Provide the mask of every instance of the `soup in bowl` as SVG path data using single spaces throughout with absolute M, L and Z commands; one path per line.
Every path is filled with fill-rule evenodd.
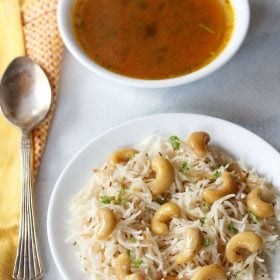
M 247 1 L 231 0 L 162 0 L 158 1 L 150 0 L 62 0 L 59 5 L 58 18 L 60 31 L 67 47 L 77 59 L 94 72 L 101 75 L 130 85 L 148 87 L 161 87 L 178 85 L 190 82 L 206 76 L 216 70 L 229 60 L 239 48 L 247 32 L 249 20 L 249 9 Z

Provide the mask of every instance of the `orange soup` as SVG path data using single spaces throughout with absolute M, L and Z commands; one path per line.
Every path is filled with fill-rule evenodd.
M 84 50 L 93 61 L 112 71 L 126 76 L 143 79 L 162 79 L 174 77 L 193 72 L 206 65 L 216 58 L 226 45 L 232 33 L 234 17 L 231 5 L 229 0 L 76 0 L 73 17 L 73 26 L 77 39 Z

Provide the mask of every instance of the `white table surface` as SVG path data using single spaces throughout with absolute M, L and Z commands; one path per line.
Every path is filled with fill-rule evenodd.
M 280 0 L 251 0 L 251 26 L 246 41 L 236 56 L 223 68 L 209 77 L 191 84 L 179 87 L 154 90 L 141 89 L 125 86 L 97 77 L 82 66 L 66 50 L 64 56 L 60 89 L 57 108 L 36 185 L 36 197 L 38 232 L 46 273 L 45 279 L 52 280 L 62 280 L 52 258 L 48 244 L 46 219 L 49 200 L 54 185 L 59 175 L 66 164 L 77 151 L 94 137 L 109 128 L 127 120 L 155 113 L 178 112 L 187 112 L 211 115 L 232 121 L 249 129 L 266 140 L 280 152 Z

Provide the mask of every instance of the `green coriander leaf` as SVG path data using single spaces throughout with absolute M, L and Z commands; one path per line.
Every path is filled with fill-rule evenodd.
M 206 217 L 200 217 L 199 220 L 202 227 L 205 223 Z
M 233 223 L 230 223 L 227 228 L 228 228 L 229 231 L 234 234 L 237 234 L 239 231 L 235 226 Z
M 251 211 L 253 210 L 247 209 L 247 211 L 249 215 L 252 219 L 254 222 L 254 223 L 259 224 L 261 223 L 260 219 Z
M 211 240 L 207 238 L 206 237 L 203 241 L 203 243 L 205 247 L 209 247 L 211 244 Z
M 120 204 L 122 205 L 125 204 L 125 199 L 126 189 L 121 189 L 121 191 L 119 193 L 118 199 Z
M 205 212 L 209 212 L 210 208 L 208 204 L 209 203 L 204 203 L 206 204 L 202 206 L 202 210 Z
M 131 267 L 134 268 L 139 268 L 143 262 L 142 258 L 140 257 L 136 258 L 138 257 L 134 257 L 131 251 L 132 250 L 127 250 L 127 253 L 131 261 Z
M 113 196 L 100 196 L 99 200 L 101 202 L 99 203 L 107 204 L 111 204 L 111 202 L 115 200 L 115 197 Z
M 222 174 L 220 170 L 218 169 L 216 170 L 215 171 L 214 175 L 216 178 L 221 177 Z
M 135 238 L 130 238 L 129 241 L 133 243 L 137 242 L 138 240 Z
M 127 250 L 127 253 L 129 257 L 132 257 L 131 250 Z
M 140 258 L 134 258 L 131 262 L 132 269 L 133 268 L 139 268 L 143 262 L 144 261 Z
M 174 150 L 178 150 L 180 147 L 180 139 L 176 136 L 170 136 L 170 139 L 169 137 L 172 146 Z
M 189 170 L 188 163 L 187 161 L 184 161 L 181 166 L 179 171 L 181 171 L 179 172 L 183 175 L 185 175 L 186 171 L 188 171 Z

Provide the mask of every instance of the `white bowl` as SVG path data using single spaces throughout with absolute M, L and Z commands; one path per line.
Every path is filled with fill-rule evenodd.
M 156 80 L 149 80 L 133 78 L 114 73 L 104 68 L 90 59 L 80 46 L 75 37 L 74 31 L 72 27 L 72 13 L 75 0 L 60 0 L 58 7 L 58 24 L 61 35 L 64 42 L 69 51 L 73 54 L 74 57 L 86 67 L 95 73 L 106 78 L 129 85 L 134 86 L 152 88 L 157 88 L 175 86 L 186 84 L 204 77 L 212 73 L 221 67 L 230 60 L 240 47 L 246 36 L 249 24 L 250 12 L 248 0 L 230 0 L 234 11 L 234 29 L 230 39 L 226 46 L 218 56 L 210 63 L 194 72 L 173 78 Z

